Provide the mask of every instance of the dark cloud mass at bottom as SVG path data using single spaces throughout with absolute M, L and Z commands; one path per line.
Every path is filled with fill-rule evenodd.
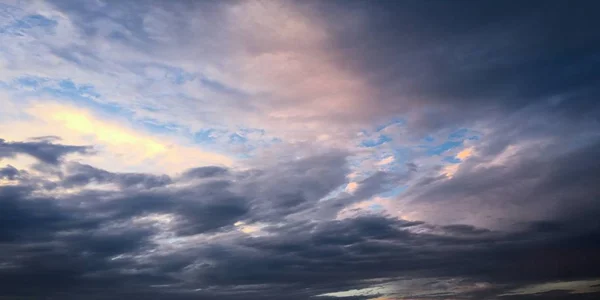
M 77 163 L 65 163 L 62 174 L 54 178 L 21 173 L 10 166 L 1 171 L 13 184 L 0 186 L 0 277 L 2 295 L 11 299 L 49 297 L 64 299 L 119 299 L 125 297 L 163 299 L 303 299 L 334 292 L 372 287 L 378 277 L 389 288 L 398 287 L 392 294 L 409 296 L 418 292 L 402 286 L 405 281 L 423 280 L 417 299 L 447 299 L 448 295 L 462 299 L 591 299 L 592 294 L 573 294 L 568 291 L 547 291 L 534 295 L 515 295 L 497 296 L 518 288 L 542 283 L 600 278 L 600 224 L 596 202 L 590 201 L 587 206 L 558 218 L 523 222 L 515 231 L 500 231 L 460 224 L 441 226 L 425 222 L 403 220 L 376 214 L 344 219 L 319 219 L 314 209 L 316 201 L 340 186 L 346 173 L 340 165 L 345 159 L 344 153 L 332 153 L 288 162 L 270 169 L 243 172 L 219 168 L 193 169 L 176 178 L 142 174 L 113 173 Z M 265 222 L 258 235 L 246 234 L 236 229 L 238 222 Z M 585 150 L 568 164 L 558 161 L 556 174 L 568 172 L 571 165 L 598 152 Z M 113 189 L 95 190 L 89 183 L 111 183 Z M 77 193 L 57 193 L 60 189 L 80 187 Z M 356 299 L 375 298 L 376 294 L 355 295 Z M 278 198 L 288 204 L 288 197 L 293 197 L 293 205 L 279 203 Z M 371 179 L 385 182 L 385 178 L 379 174 Z M 311 177 L 314 171 L 321 175 L 317 178 Z M 243 173 L 262 174 L 249 177 Z M 300 187 L 313 193 L 302 193 Z
M 598 5 L 593 1 L 570 3 L 563 1 L 489 2 L 463 1 L 324 1 L 290 2 L 292 7 L 324 27 L 327 51 L 339 54 L 326 63 L 362 78 L 370 99 L 359 99 L 328 116 L 328 122 L 349 127 L 355 123 L 377 125 L 397 115 L 404 119 L 402 134 L 384 131 L 396 143 L 417 143 L 465 127 L 479 133 L 462 145 L 469 155 L 459 159 L 455 171 L 444 172 L 443 166 L 396 152 L 401 167 L 379 170 L 349 185 L 353 170 L 352 151 L 314 141 L 302 154 L 274 152 L 274 158 L 253 168 L 195 165 L 176 175 L 109 171 L 71 157 L 94 156 L 104 149 L 63 143 L 57 135 L 14 141 L 0 139 L 0 299 L 226 299 L 321 299 L 364 300 L 368 299 L 563 300 L 600 299 L 600 122 Z M 48 1 L 48 6 L 61 12 L 77 32 L 89 38 L 100 38 L 97 26 L 108 19 L 121 25 L 113 27 L 131 35 L 108 34 L 126 47 L 143 47 L 148 53 L 163 53 L 151 46 L 158 38 L 147 26 L 145 15 L 154 8 L 179 19 L 170 30 L 189 33 L 182 9 L 201 9 L 216 20 L 229 4 L 155 1 L 141 3 L 109 1 L 98 7 L 69 1 Z M 347 215 L 343 213 L 400 186 L 384 209 Z M 36 164 L 25 170 L 1 161 L 23 157 L 33 158 Z M 244 49 L 253 53 L 261 42 Z M 66 56 L 69 50 L 53 48 Z M 281 100 L 280 106 L 294 105 Z

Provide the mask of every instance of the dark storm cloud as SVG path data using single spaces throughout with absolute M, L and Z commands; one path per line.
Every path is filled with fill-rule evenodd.
M 409 204 L 428 206 L 442 204 L 455 206 L 456 211 L 432 212 L 437 220 L 450 220 L 463 217 L 486 218 L 489 222 L 501 223 L 549 218 L 558 220 L 590 212 L 600 212 L 597 202 L 600 196 L 596 184 L 600 179 L 600 166 L 596 157 L 600 150 L 600 143 L 596 138 L 586 141 L 572 142 L 571 150 L 562 147 L 565 140 L 562 136 L 556 137 L 544 136 L 542 141 L 539 137 L 531 138 L 523 134 L 524 130 L 520 130 L 521 137 L 509 137 L 505 143 L 500 141 L 510 133 L 500 131 L 497 136 L 491 135 L 491 143 L 483 143 L 475 148 L 476 154 L 461 165 L 457 173 L 450 180 L 444 176 L 433 179 L 425 178 L 409 189 L 404 199 Z M 501 163 L 492 163 L 508 146 L 515 147 L 514 152 Z M 493 222 L 494 217 L 499 219 Z M 500 218 L 513 218 L 504 220 Z
M 394 173 L 379 171 L 362 180 L 357 182 L 358 186 L 351 194 L 347 193 L 342 193 L 326 201 L 322 201 L 315 209 L 318 210 L 317 215 L 320 218 L 328 219 L 335 218 L 336 214 L 344 208 L 356 203 L 369 199 L 392 188 L 405 183 L 410 178 L 410 174 L 398 173 Z
M 17 185 L 0 187 L 0 242 L 2 246 L 0 275 L 4 296 L 54 296 L 69 300 L 95 293 L 96 300 L 127 296 L 163 299 L 278 299 L 284 296 L 290 299 L 307 299 L 316 295 L 371 286 L 369 279 L 389 277 L 388 284 L 411 277 L 443 282 L 448 278 L 466 278 L 470 282 L 491 282 L 497 293 L 528 284 L 565 279 L 573 280 L 600 277 L 600 262 L 595 254 L 600 248 L 600 224 L 590 216 L 584 219 L 566 218 L 560 221 L 541 221 L 523 224 L 518 231 L 511 233 L 496 232 L 468 225 L 437 226 L 420 222 L 412 222 L 372 215 L 340 220 L 285 219 L 287 214 L 299 212 L 303 202 L 313 202 L 337 188 L 344 172 L 332 171 L 330 179 L 320 185 L 313 181 L 343 163 L 343 156 L 329 154 L 288 162 L 269 169 L 242 172 L 226 171 L 229 176 L 199 177 L 200 181 L 177 187 L 177 182 L 148 188 L 144 185 L 117 184 L 119 190 L 95 191 L 84 187 L 88 180 L 76 181 L 85 189 L 77 194 L 57 197 L 35 195 L 44 188 L 27 181 Z M 163 251 L 156 242 L 167 232 L 182 239 L 197 233 L 229 233 L 231 237 L 193 244 L 176 251 Z M 256 236 L 231 233 L 237 220 L 276 221 L 263 228 L 266 235 Z M 302 194 L 296 209 L 285 209 L 272 201 L 289 190 L 308 189 L 311 184 L 316 194 Z M 83 165 L 70 164 L 67 173 L 84 174 L 91 178 L 108 178 L 118 183 L 119 174 Z M 152 214 L 174 214 L 176 222 L 166 229 L 139 220 Z M 465 299 L 480 299 L 482 292 L 462 292 Z M 376 190 L 381 181 L 381 174 L 368 179 Z M 64 176 L 63 182 L 73 182 L 70 176 Z M 254 193 L 245 194 L 249 186 Z
M 70 174 L 63 181 L 63 186 L 70 187 L 89 184 L 93 182 L 96 183 L 113 183 L 118 185 L 123 188 L 132 187 L 152 188 L 166 185 L 172 182 L 170 177 L 165 175 L 160 176 L 138 173 L 113 173 L 90 166 L 77 163 L 73 163 L 69 165 L 68 170 Z
M 507 112 L 557 97 L 562 98 L 551 110 L 576 117 L 587 116 L 593 117 L 598 110 L 597 100 L 600 91 L 597 87 L 600 80 L 599 66 L 600 36 L 595 29 L 600 25 L 593 12 L 599 8 L 597 3 L 590 1 L 574 6 L 564 1 L 534 1 L 524 3 L 511 2 L 435 1 L 390 1 L 373 4 L 366 1 L 356 1 L 345 4 L 329 2 L 322 4 L 331 28 L 335 33 L 337 49 L 343 53 L 343 66 L 361 74 L 366 74 L 376 93 L 374 109 L 382 109 L 388 113 L 409 112 L 415 125 L 432 128 L 481 118 L 479 113 L 494 114 L 499 110 Z
M 217 176 L 222 175 L 226 175 L 228 172 L 228 170 L 224 168 L 220 167 L 213 166 L 210 166 L 206 167 L 200 167 L 191 169 L 187 171 L 183 174 L 183 177 L 188 178 L 204 178 Z
M 333 152 L 303 158 L 282 163 L 267 172 L 252 172 L 241 174 L 243 180 L 239 179 L 239 188 L 242 194 L 253 199 L 252 205 L 255 211 L 255 219 L 275 221 L 288 215 L 314 209 L 319 201 L 337 188 L 346 183 L 346 176 L 349 172 L 346 159 L 347 153 Z
M 54 144 L 46 140 L 25 142 L 8 142 L 0 138 L 0 158 L 8 158 L 13 157 L 18 154 L 26 154 L 34 157 L 42 162 L 50 164 L 58 164 L 61 158 L 68 154 L 77 153 L 85 154 L 90 152 L 92 148 L 85 146 L 77 146 Z
M 149 293 L 152 284 L 162 285 L 176 282 L 189 286 L 172 274 L 184 273 L 198 260 L 209 259 L 209 253 L 204 253 L 201 249 L 176 255 L 176 261 L 170 254 L 152 263 L 135 261 L 131 257 L 158 247 L 150 240 L 161 231 L 140 219 L 153 214 L 169 214 L 176 217 L 168 232 L 181 237 L 202 233 L 211 234 L 232 226 L 236 221 L 248 218 L 261 220 L 282 219 L 288 214 L 302 210 L 306 202 L 314 202 L 340 185 L 345 177 L 344 155 L 327 154 L 285 163 L 268 170 L 243 172 L 238 175 L 229 170 L 207 167 L 192 169 L 184 174 L 194 174 L 198 182 L 189 182 L 189 176 L 182 176 L 184 186 L 174 186 L 170 177 L 145 174 L 115 173 L 76 163 L 66 163 L 59 183 L 49 192 L 48 186 L 30 178 L 7 186 L 0 186 L 0 242 L 3 246 L 0 276 L 7 285 L 3 293 L 10 296 L 32 295 L 62 295 L 75 298 L 80 293 L 86 295 L 96 289 L 104 289 L 108 284 L 123 291 L 116 291 L 115 295 L 140 288 L 139 294 Z M 302 188 L 314 192 L 297 195 L 297 207 L 291 210 L 273 200 Z M 77 194 L 64 194 L 58 198 L 39 194 L 58 191 L 58 187 L 81 188 Z M 118 190 L 94 190 L 87 186 L 93 183 L 114 183 Z M 8 166 L 2 171 L 14 181 L 17 170 Z M 171 297 L 185 298 L 184 287 L 177 287 Z M 206 298 L 216 297 L 217 293 L 207 292 Z M 268 296 L 273 291 L 261 291 L 267 300 Z M 252 189 L 256 194 L 239 194 Z M 316 181 L 318 173 L 322 181 Z M 210 176 L 232 174 L 232 176 Z M 112 292 L 106 292 L 109 299 Z M 52 146 L 69 148 L 63 145 Z
M 72 196 L 70 200 L 86 204 L 97 213 L 109 215 L 112 219 L 124 222 L 132 218 L 155 214 L 174 214 L 177 218 L 177 234 L 184 235 L 196 234 L 219 229 L 224 226 L 231 225 L 242 218 L 249 212 L 248 199 L 233 193 L 229 190 L 230 183 L 226 181 L 215 181 L 195 185 L 188 188 L 174 188 L 168 187 L 149 190 L 142 186 L 133 187 L 129 186 L 117 192 L 82 192 L 78 195 Z M 103 197 L 110 198 L 110 201 L 90 201 L 90 199 Z
M 443 226 L 443 229 L 449 232 L 454 233 L 467 235 L 488 233 L 491 231 L 490 230 L 483 228 L 476 228 L 475 226 L 462 224 L 452 224 L 454 225 L 449 225 Z
M 5 166 L 7 167 L 0 168 L 0 179 L 4 179 L 13 180 L 19 176 L 20 172 L 19 170 L 14 167 L 10 165 Z
M 117 266 L 108 259 L 120 253 L 133 251 L 142 246 L 149 235 L 150 229 L 138 228 L 121 228 L 110 225 L 110 219 L 92 215 L 91 212 L 83 210 L 72 203 L 65 203 L 53 198 L 35 196 L 33 186 L 1 186 L 0 191 L 0 249 L 0 261 L 4 264 L 0 271 L 3 295 L 8 296 L 43 296 L 62 293 L 88 281 L 84 276 L 100 272 L 106 272 Z M 101 275 L 94 280 L 102 280 Z
M 597 267 L 600 262 L 593 254 L 600 244 L 596 242 L 585 247 L 568 245 L 594 238 L 584 234 L 574 238 L 568 237 L 571 233 L 564 232 L 556 237 L 550 235 L 542 236 L 526 231 L 513 235 L 500 235 L 496 234 L 465 238 L 434 234 L 414 233 L 422 225 L 377 217 L 366 217 L 339 221 L 333 221 L 316 224 L 297 224 L 280 232 L 270 231 L 276 235 L 242 240 L 239 244 L 212 245 L 203 250 L 204 255 L 211 263 L 199 268 L 195 278 L 202 282 L 210 282 L 216 285 L 238 284 L 243 285 L 268 282 L 272 284 L 286 284 L 323 292 L 328 290 L 367 287 L 362 279 L 400 276 L 416 278 L 438 277 L 442 279 L 457 277 L 511 286 L 517 286 L 533 282 L 559 280 L 567 278 L 576 279 L 599 276 Z

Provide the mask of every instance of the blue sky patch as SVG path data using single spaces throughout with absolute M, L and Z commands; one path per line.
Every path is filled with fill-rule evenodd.
M 422 142 L 430 143 L 435 141 L 435 138 L 431 136 L 427 135 L 429 136 L 425 136 L 422 140 L 424 141 Z
M 396 196 L 405 191 L 408 188 L 405 186 L 397 186 L 385 192 L 378 194 L 382 197 L 386 197 L 387 198 Z
M 461 160 L 453 156 L 446 156 L 448 157 L 444 157 L 443 161 L 450 163 L 460 163 L 461 161 Z
M 193 134 L 193 137 L 196 142 L 203 143 L 214 143 L 215 141 L 217 136 L 222 134 L 223 133 L 215 129 L 203 129 Z
M 229 143 L 236 144 L 242 144 L 247 142 L 247 138 L 237 133 L 234 133 L 229 135 Z
M 383 144 L 392 140 L 389 136 L 385 135 L 378 135 L 380 136 L 376 139 L 365 140 L 361 142 L 361 146 L 370 148 L 371 147 L 375 147 Z
M 433 147 L 427 147 L 427 151 L 426 151 L 428 155 L 440 155 L 445 152 L 452 149 L 460 146 L 464 142 L 460 141 L 448 141 L 444 143 Z
M 4 33 L 22 36 L 24 31 L 36 28 L 43 28 L 47 30 L 53 30 L 58 23 L 54 20 L 45 17 L 41 15 L 35 14 L 37 15 L 29 15 L 17 20 L 10 24 L 6 26 L 0 28 L 0 33 Z
M 224 94 L 228 94 L 234 96 L 245 96 L 247 95 L 243 92 L 239 90 L 225 85 L 217 81 L 212 80 L 202 77 L 204 78 L 200 78 L 200 81 L 202 85 L 218 93 Z
M 448 139 L 451 140 L 464 139 L 468 132 L 468 129 L 464 128 L 462 128 L 453 132 L 448 135 Z

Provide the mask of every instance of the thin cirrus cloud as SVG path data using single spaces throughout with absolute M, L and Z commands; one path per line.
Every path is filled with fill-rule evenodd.
M 600 178 L 597 154 L 600 146 L 599 65 L 600 36 L 595 3 L 568 4 L 562 1 L 532 1 L 521 3 L 399 1 L 393 2 L 345 1 L 46 1 L 0 1 L 0 298 L 120 299 L 125 297 L 163 299 L 477 299 L 596 299 L 600 293 L 600 232 L 597 182 Z

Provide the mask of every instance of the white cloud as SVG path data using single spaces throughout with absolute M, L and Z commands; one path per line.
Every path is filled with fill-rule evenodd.
M 224 165 L 229 166 L 233 164 L 233 159 L 221 154 L 205 151 L 196 146 L 188 145 L 178 140 L 146 132 L 130 125 L 125 122 L 107 121 L 84 109 L 54 102 L 43 101 L 34 103 L 26 108 L 27 117 L 18 121 L 0 122 L 0 129 L 5 139 L 18 141 L 37 136 L 55 135 L 60 136 L 65 144 L 86 145 L 94 145 L 97 153 L 90 156 L 86 155 L 77 157 L 78 160 L 112 171 L 140 171 L 173 174 L 194 166 L 203 165 Z

